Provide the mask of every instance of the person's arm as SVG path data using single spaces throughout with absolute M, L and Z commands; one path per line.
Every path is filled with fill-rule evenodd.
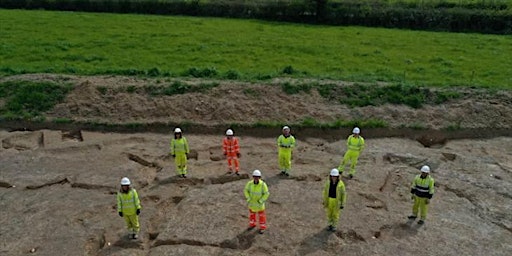
M 121 194 L 119 193 L 117 193 L 117 209 L 119 213 L 122 213 L 122 201 Z
M 434 179 L 432 178 L 430 178 L 429 191 L 429 198 L 430 200 L 433 196 L 435 191 L 434 192 L 435 188 Z
M 269 195 L 268 187 L 267 187 L 266 183 L 261 184 L 263 185 L 263 193 L 260 199 L 260 203 L 263 203 L 268 199 Z
M 170 154 L 174 156 L 175 154 L 175 139 L 171 139 L 170 146 Z
M 247 202 L 249 202 L 250 198 L 250 192 L 249 194 L 250 186 L 250 182 L 248 182 L 245 187 L 244 190 L 244 194 Z
M 185 153 L 188 154 L 190 153 L 188 142 L 186 138 L 184 137 L 183 136 L 185 151 Z
M 339 187 L 340 199 L 339 197 L 340 203 L 339 201 L 340 209 L 343 209 L 345 205 L 346 201 L 346 196 L 347 198 L 345 186 L 340 179 L 341 185 Z
M 296 145 L 296 138 L 295 140 L 294 136 L 290 136 L 291 140 L 290 148 L 294 148 Z
M 325 183 L 323 191 L 323 203 L 324 207 L 327 207 L 328 200 L 329 188 L 329 181 Z

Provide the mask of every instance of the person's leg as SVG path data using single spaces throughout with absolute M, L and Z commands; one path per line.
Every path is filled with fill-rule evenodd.
M 262 230 L 266 230 L 267 229 L 266 220 L 266 215 L 265 210 L 258 212 L 259 219 L 260 231 Z
M 420 219 L 424 221 L 425 221 L 427 216 L 428 210 L 428 204 L 425 202 L 429 199 L 425 198 L 421 198 L 420 205 L 419 203 L 420 213 Z
M 339 167 L 338 165 L 338 169 L 339 171 L 341 175 L 344 171 L 345 166 L 349 160 L 349 152 L 347 151 L 344 155 L 341 161 Z
M 249 210 L 249 229 L 251 229 L 255 227 L 256 227 L 256 212 L 254 212 L 251 210 Z
M 416 217 L 418 216 L 418 212 L 420 204 L 420 199 L 417 195 L 416 197 L 415 195 L 414 202 L 412 210 L 412 215 L 410 216 Z
M 349 174 L 353 176 L 356 172 L 356 168 L 355 170 L 358 161 L 359 153 L 360 152 L 354 151 L 352 153 L 351 151 L 350 158 L 351 164 Z
M 287 162 L 288 161 L 286 152 L 285 152 L 282 150 L 280 150 L 279 153 L 279 168 L 282 174 L 284 174 L 288 171 L 286 169 L 288 165 Z
M 137 238 L 140 230 L 140 227 L 138 215 L 134 214 L 129 216 L 133 231 L 133 237 L 134 239 Z
M 238 175 L 239 171 L 239 164 L 240 166 L 239 160 L 237 156 L 234 156 L 233 160 L 235 168 L 235 173 L 237 173 Z
M 129 237 L 131 238 L 134 232 L 131 220 L 129 215 L 124 214 L 123 217 L 125 221 L 126 227 L 128 231 Z
M 292 153 L 291 151 L 284 153 L 285 157 L 284 164 L 285 174 L 289 174 L 291 170 L 291 159 Z
M 228 171 L 228 173 L 231 173 L 233 171 L 232 166 L 232 160 L 233 162 L 232 156 L 228 155 L 227 155 Z

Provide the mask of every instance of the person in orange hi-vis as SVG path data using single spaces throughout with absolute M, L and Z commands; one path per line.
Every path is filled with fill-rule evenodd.
M 236 175 L 239 175 L 239 158 L 241 157 L 240 150 L 239 142 L 238 138 L 234 137 L 234 133 L 232 129 L 228 129 L 226 132 L 226 136 L 223 140 L 223 152 L 226 158 L 227 158 L 228 166 L 228 174 L 231 174 L 233 171 L 233 167 L 234 165 Z

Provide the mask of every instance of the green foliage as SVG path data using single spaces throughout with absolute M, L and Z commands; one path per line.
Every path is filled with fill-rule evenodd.
M 457 123 L 452 123 L 445 127 L 444 130 L 451 131 L 457 131 L 462 129 L 462 127 L 461 122 L 455 122 Z
M 427 128 L 427 127 L 424 123 L 414 122 L 412 123 L 407 125 L 406 127 L 409 128 L 416 130 L 426 130 Z
M 72 89 L 72 85 L 64 85 L 47 82 L 12 81 L 0 83 L 0 97 L 5 103 L 0 109 L 0 116 L 7 119 L 16 119 L 20 118 L 25 119 L 32 119 L 51 109 L 56 104 L 64 100 L 65 95 Z
M 213 67 L 203 68 L 203 69 L 195 67 L 193 67 L 189 69 L 183 74 L 186 76 L 190 76 L 198 78 L 212 78 L 217 76 L 218 75 L 218 71 Z
M 286 82 L 281 84 L 281 87 L 284 93 L 285 92 L 287 94 L 297 94 L 301 92 L 309 93 L 311 91 L 312 85 L 308 83 L 303 83 L 293 84 L 289 82 Z
M 440 104 L 461 96 L 458 92 L 447 90 L 434 90 L 427 88 L 401 84 L 382 85 L 372 84 L 374 85 L 354 83 L 356 84 L 339 86 L 334 84 L 324 84 L 316 86 L 319 94 L 325 98 L 332 100 L 338 100 L 341 104 L 345 104 L 354 107 L 373 106 L 377 106 L 389 103 L 405 105 L 415 108 L 420 108 L 424 104 Z
M 17 9 L 38 9 L 70 11 L 133 13 L 180 15 L 260 19 L 279 21 L 336 25 L 355 25 L 452 31 L 466 31 L 490 33 L 512 33 L 511 25 L 512 11 L 510 0 L 495 1 L 472 0 L 474 1 L 456 0 L 424 1 L 404 0 L 390 0 L 386 1 L 370 0 L 339 0 L 305 1 L 301 0 L 287 1 L 280 1 L 266 0 L 262 1 L 194 0 L 164 0 L 160 1 L 152 0 L 122 1 L 102 0 L 1 0 L 0 8 Z M 60 51 L 67 51 L 74 46 L 66 43 L 62 43 L 57 46 Z M 101 56 L 93 56 L 85 58 L 90 62 L 97 62 L 106 61 Z
M 290 64 L 288 67 L 287 65 L 284 69 L 283 67 L 282 74 L 287 74 L 291 75 L 297 72 Z
M 150 95 L 155 96 L 167 95 L 168 96 L 180 94 L 190 93 L 197 92 L 206 92 L 220 85 L 216 82 L 210 82 L 200 83 L 196 85 L 190 84 L 183 82 L 179 81 L 175 81 L 168 85 L 150 85 L 143 87 L 144 92 Z M 125 90 L 128 91 L 129 87 Z
M 224 78 L 231 80 L 236 80 L 241 78 L 242 77 L 240 73 L 238 71 L 234 70 L 228 70 L 224 76 Z
M 354 127 L 357 126 L 363 128 L 384 128 L 389 126 L 386 121 L 378 119 L 357 120 L 338 120 L 331 122 L 322 122 L 317 120 L 312 117 L 305 117 L 300 124 L 296 124 L 293 126 L 304 127 L 323 128 L 327 128 L 331 129 L 338 128 Z
M 359 82 L 386 82 L 442 86 L 447 85 L 512 88 L 509 72 L 512 66 L 507 53 L 512 51 L 511 37 L 459 33 L 455 34 L 373 28 L 300 25 L 288 23 L 273 23 L 250 20 L 165 16 L 101 14 L 93 13 L 10 10 L 0 9 L 0 23 L 4 29 L 0 29 L 0 76 L 44 72 L 86 75 L 112 75 L 162 77 L 173 77 L 182 76 L 266 81 L 279 76 L 323 78 Z M 148 31 L 148 23 L 153 25 Z M 32 20 L 45 21 L 36 23 Z

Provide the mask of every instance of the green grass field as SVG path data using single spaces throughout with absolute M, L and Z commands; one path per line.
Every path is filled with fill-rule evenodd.
M 452 85 L 512 88 L 512 36 L 445 33 L 385 29 L 379 28 L 317 26 L 230 19 L 134 15 L 11 10 L 0 10 L 0 75 L 23 73 L 131 74 L 149 73 L 156 76 L 178 76 L 189 75 L 198 70 L 210 77 L 228 77 L 247 80 L 282 76 L 328 78 L 356 81 L 376 81 L 399 82 L 418 85 Z

